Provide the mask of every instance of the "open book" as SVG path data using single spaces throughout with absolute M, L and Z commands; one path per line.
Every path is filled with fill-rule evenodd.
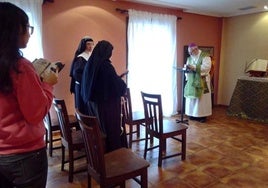
M 121 78 L 128 74 L 129 71 L 127 70 L 120 75 Z
M 51 72 L 50 71 L 56 72 L 57 69 L 59 73 L 63 68 L 65 65 L 60 62 L 51 62 L 46 59 L 42 58 L 38 58 L 40 59 L 36 59 L 32 62 L 35 69 L 39 76 L 42 77 L 45 75 L 47 75 Z

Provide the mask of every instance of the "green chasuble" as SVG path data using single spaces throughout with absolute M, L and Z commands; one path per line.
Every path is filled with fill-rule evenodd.
M 203 52 L 201 52 L 200 56 L 196 65 L 196 71 L 195 71 L 188 73 L 188 79 L 184 89 L 184 97 L 193 98 L 200 98 L 202 95 L 204 91 L 205 85 L 206 87 L 206 82 L 201 77 L 201 67 L 202 61 L 205 56 L 207 56 L 207 54 Z M 193 65 L 191 56 L 189 57 L 188 58 L 188 63 L 189 61 L 191 65 L 192 63 Z

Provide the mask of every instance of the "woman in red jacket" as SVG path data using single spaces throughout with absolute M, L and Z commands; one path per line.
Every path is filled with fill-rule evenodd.
M 23 58 L 22 54 L 19 49 L 26 47 L 29 39 L 33 31 L 33 27 L 29 25 L 28 17 L 24 11 L 18 7 L 10 3 L 0 2 L 0 105 L 0 187 L 6 188 L 17 187 L 46 188 L 46 184 L 48 164 L 44 139 L 45 130 L 43 122 L 43 119 L 49 110 L 52 102 L 53 94 L 52 95 L 53 86 L 57 81 L 57 74 L 51 72 L 48 77 L 44 78 L 42 81 L 36 73 L 32 64 L 27 59 Z

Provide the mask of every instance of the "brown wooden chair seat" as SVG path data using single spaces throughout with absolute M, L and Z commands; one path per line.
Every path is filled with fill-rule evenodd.
M 143 103 L 146 122 L 145 121 L 146 127 L 146 137 L 144 155 L 145 160 L 146 158 L 147 152 L 152 149 L 159 148 L 158 161 L 158 166 L 161 167 L 162 165 L 162 160 L 165 159 L 177 156 L 181 156 L 181 160 L 185 160 L 186 156 L 186 131 L 188 127 L 181 123 L 176 123 L 176 120 L 163 119 L 162 106 L 161 95 L 155 94 L 150 94 L 142 92 L 141 93 Z M 166 154 L 166 141 L 169 137 L 181 143 L 181 151 L 176 153 L 170 154 Z M 148 136 L 156 138 L 160 141 L 158 145 L 152 145 L 148 146 Z
M 73 182 L 73 177 L 75 173 L 86 171 L 86 168 L 82 168 L 77 170 L 75 170 L 74 166 L 74 162 L 79 159 L 83 158 L 87 155 L 82 151 L 85 149 L 85 145 L 82 137 L 82 133 L 80 129 L 77 129 L 70 125 L 67 109 L 64 100 L 54 98 L 53 100 L 53 104 L 57 114 L 61 131 L 62 156 L 61 169 L 63 172 L 65 163 L 69 163 L 69 173 L 68 178 L 69 182 Z M 68 150 L 69 160 L 65 159 L 65 149 L 67 149 Z M 75 151 L 78 151 L 83 154 L 76 155 L 75 156 Z
M 88 116 L 84 115 L 77 111 L 76 112 L 77 118 L 78 118 L 83 135 L 83 137 L 86 147 L 86 151 L 88 167 L 88 187 L 91 188 L 91 177 L 99 184 L 101 188 L 112 187 L 119 185 L 123 188 L 125 185 L 125 181 L 132 178 L 138 182 L 143 188 L 148 188 L 147 171 L 148 166 L 149 168 L 149 163 L 145 160 L 138 156 L 129 149 L 125 148 L 121 148 L 108 153 L 104 153 L 103 143 L 102 135 L 100 130 L 99 123 L 96 117 Z M 140 179 L 136 178 L 140 175 Z

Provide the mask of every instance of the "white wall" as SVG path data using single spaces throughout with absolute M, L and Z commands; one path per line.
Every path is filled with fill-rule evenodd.
M 261 13 L 227 18 L 224 19 L 222 38 L 220 69 L 218 100 L 218 104 L 229 105 L 232 95 L 234 89 L 238 78 L 245 75 L 244 71 L 245 67 L 245 64 L 255 58 L 268 59 L 268 12 Z

